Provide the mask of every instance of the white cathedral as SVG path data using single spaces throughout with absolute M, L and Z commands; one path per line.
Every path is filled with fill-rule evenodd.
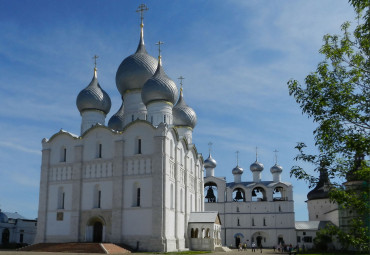
M 116 85 L 122 96 L 122 105 L 105 125 L 105 119 L 111 108 L 111 99 L 98 83 L 96 66 L 91 83 L 78 94 L 76 103 L 81 115 L 81 132 L 79 136 L 61 130 L 50 138 L 42 140 L 42 158 L 37 236 L 35 243 L 52 242 L 102 242 L 123 243 L 139 250 L 162 251 L 180 250 L 190 246 L 188 242 L 188 226 L 191 213 L 204 211 L 203 187 L 203 160 L 192 140 L 192 133 L 197 120 L 195 112 L 185 102 L 181 87 L 180 94 L 175 83 L 166 74 L 162 66 L 160 53 L 158 60 L 149 55 L 145 48 L 143 34 L 143 22 L 141 22 L 140 40 L 136 52 L 123 60 L 116 73 Z M 219 230 L 211 229 L 212 237 L 220 235 Z M 141 13 L 146 9 L 140 6 Z
M 204 250 L 215 250 L 216 247 L 255 243 L 264 247 L 271 247 L 281 243 L 296 245 L 299 241 L 295 226 L 292 184 L 280 180 L 282 167 L 276 164 L 270 169 L 273 181 L 260 180 L 264 166 L 257 160 L 249 167 L 253 175 L 242 182 L 243 169 L 238 165 L 232 170 L 234 181 L 228 183 L 224 177 L 214 177 L 216 162 L 210 155 L 205 161 L 192 140 L 192 133 L 197 121 L 195 111 L 185 103 L 182 88 L 182 76 L 180 94 L 174 81 L 167 76 L 161 64 L 160 43 L 158 60 L 149 55 L 145 49 L 143 30 L 143 11 L 147 10 L 146 5 L 140 5 L 138 10 L 141 14 L 141 31 L 137 51 L 123 60 L 116 73 L 116 86 L 122 97 L 122 104 L 106 125 L 105 119 L 111 108 L 111 99 L 98 83 L 96 64 L 91 82 L 77 96 L 76 104 L 81 116 L 81 127 L 80 136 L 61 130 L 48 139 L 42 139 L 42 159 L 37 233 L 35 243 L 90 242 L 108 242 L 128 245 L 134 249 L 148 251 L 175 251 L 187 249 Z M 309 210 L 318 200 L 314 196 L 309 203 Z M 315 220 L 323 220 L 320 214 Z

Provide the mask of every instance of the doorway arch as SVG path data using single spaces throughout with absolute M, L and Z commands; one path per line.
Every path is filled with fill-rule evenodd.
M 105 226 L 106 226 L 105 222 L 103 218 L 99 216 L 97 216 L 90 218 L 91 219 L 87 222 L 86 231 L 86 241 L 89 242 L 100 243 L 105 241 Z
M 8 230 L 7 228 L 3 230 L 2 235 L 2 244 L 8 244 L 9 242 L 10 237 L 10 233 L 9 228 Z
M 103 238 L 103 225 L 100 221 L 96 221 L 93 226 L 93 241 L 94 243 L 98 243 L 102 242 Z

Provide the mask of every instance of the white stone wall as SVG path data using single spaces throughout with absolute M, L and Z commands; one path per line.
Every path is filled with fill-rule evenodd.
M 309 218 L 310 221 L 330 221 L 337 226 L 339 226 L 339 222 L 338 205 L 336 204 L 331 202 L 329 198 L 324 198 L 326 199 L 320 199 L 308 200 L 307 203 Z
M 190 212 L 203 210 L 203 170 L 202 162 L 194 147 L 177 138 L 176 133 L 163 124 L 156 128 L 144 121 L 137 121 L 126 127 L 123 133 L 116 133 L 103 126 L 96 126 L 84 133 L 83 137 L 77 138 L 61 130 L 49 140 L 44 140 L 40 190 L 39 223 L 37 242 L 59 242 L 92 241 L 93 223 L 98 220 L 103 223 L 103 240 L 110 242 L 121 242 L 136 248 L 150 247 L 151 251 L 169 251 L 187 248 L 187 224 Z M 58 208 L 58 194 L 61 187 L 64 193 L 64 208 Z M 137 191 L 140 187 L 140 205 L 137 207 Z M 100 208 L 97 204 L 97 195 L 100 191 Z M 140 138 L 141 148 L 137 145 Z

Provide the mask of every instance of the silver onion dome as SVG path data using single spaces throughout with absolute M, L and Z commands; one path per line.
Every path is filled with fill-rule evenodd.
M 94 71 L 94 75 L 92 80 L 88 86 L 81 91 L 78 95 L 76 100 L 76 104 L 81 114 L 82 111 L 89 110 L 99 110 L 107 114 L 109 113 L 111 106 L 111 101 L 109 96 L 100 86 L 97 79 L 97 70 L 95 67 Z
M 192 108 L 187 105 L 183 97 L 182 88 L 180 91 L 180 97 L 178 101 L 174 107 L 173 108 L 173 124 L 176 126 L 187 126 L 193 128 L 194 128 L 197 122 L 197 117 L 195 112 Z
M 233 175 L 238 174 L 243 174 L 243 170 L 244 171 L 242 167 L 241 169 L 241 167 L 237 165 L 232 171 L 232 173 Z
M 275 165 L 270 168 L 270 172 L 273 173 L 281 173 L 283 170 L 282 166 L 281 166 L 276 163 Z
M 145 48 L 143 36 L 143 25 L 141 29 L 140 41 L 137 49 L 135 53 L 124 59 L 118 68 L 116 75 L 116 84 L 117 88 L 122 96 L 129 90 L 137 90 L 141 89 L 146 81 L 155 73 L 157 65 L 157 60 L 153 57 L 148 54 Z
M 256 160 L 253 164 L 250 165 L 250 169 L 252 172 L 257 171 L 263 171 L 264 167 L 264 165 Z
M 211 154 L 209 154 L 209 156 L 204 162 L 204 167 L 207 168 L 216 168 L 217 164 L 216 160 L 212 158 Z
M 0 223 L 8 223 L 8 218 L 6 214 L 1 211 L 1 208 L 0 211 Z
M 123 127 L 124 119 L 124 107 L 123 102 L 119 110 L 110 118 L 108 123 L 108 127 L 114 130 L 121 131 L 122 131 Z
M 160 59 L 159 61 L 157 69 L 154 75 L 149 79 L 145 83 L 142 89 L 141 96 L 144 104 L 147 105 L 152 102 L 157 101 L 165 101 L 174 104 L 178 96 L 178 90 L 176 84 L 167 76 L 162 67 Z

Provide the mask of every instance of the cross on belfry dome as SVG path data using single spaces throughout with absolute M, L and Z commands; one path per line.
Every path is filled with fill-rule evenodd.
M 275 156 L 275 164 L 277 164 L 277 153 L 280 152 L 275 149 L 273 152 L 274 152 Z

